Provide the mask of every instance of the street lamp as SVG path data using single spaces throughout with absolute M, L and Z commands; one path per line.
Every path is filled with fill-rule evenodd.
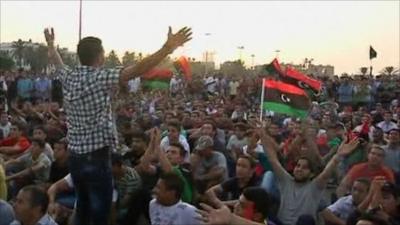
M 242 51 L 244 48 L 244 46 L 239 46 L 237 47 L 239 50 L 239 60 L 242 61 Z
M 254 69 L 254 59 L 255 55 L 253 54 L 251 55 L 252 59 L 252 69 Z
M 206 45 L 205 60 L 205 76 L 208 72 L 208 53 L 209 53 Z M 206 33 L 203 35 L 207 36 L 211 36 L 211 33 Z
M 279 56 L 280 50 L 275 50 L 276 56 L 277 59 Z

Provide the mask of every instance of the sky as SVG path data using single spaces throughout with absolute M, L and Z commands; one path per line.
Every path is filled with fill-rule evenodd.
M 106 53 L 113 49 L 121 56 L 127 51 L 150 53 L 159 49 L 166 40 L 169 25 L 175 31 L 184 26 L 192 27 L 193 39 L 183 47 L 179 48 L 172 56 L 184 55 L 201 60 L 205 50 L 214 52 L 214 60 L 218 63 L 228 60 L 236 60 L 241 56 L 247 66 L 252 66 L 253 62 L 251 55 L 254 55 L 254 65 L 269 63 L 276 55 L 276 50 L 280 50 L 278 58 L 281 62 L 300 64 L 307 58 L 313 58 L 313 64 L 334 65 L 336 74 L 347 73 L 357 73 L 362 66 L 370 66 L 368 51 L 371 44 L 379 56 L 371 61 L 375 71 L 379 71 L 386 66 L 400 67 L 400 1 L 93 1 L 83 0 L 82 13 L 82 36 L 96 36 L 102 38 Z M 54 27 L 56 34 L 56 43 L 75 51 L 78 40 L 79 20 L 79 1 L 8 1 L 0 0 L 0 42 L 11 42 L 19 39 L 26 40 L 31 39 L 35 42 L 44 42 L 43 31 L 44 27 Z M 237 46 L 244 46 L 241 51 Z

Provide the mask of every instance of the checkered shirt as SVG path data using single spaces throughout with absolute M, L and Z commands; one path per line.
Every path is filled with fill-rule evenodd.
M 69 150 L 76 154 L 86 154 L 108 146 L 114 149 L 117 144 L 117 134 L 115 124 L 113 118 L 111 104 L 112 94 L 117 86 L 119 79 L 121 68 L 113 69 L 96 68 L 88 66 L 79 66 L 71 70 L 67 65 L 57 70 L 57 75 L 61 82 L 63 87 L 64 107 L 67 116 L 68 132 L 67 136 Z

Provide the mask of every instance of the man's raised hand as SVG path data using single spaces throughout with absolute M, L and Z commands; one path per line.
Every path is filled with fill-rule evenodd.
M 172 29 L 173 28 L 169 27 L 168 36 L 168 38 L 165 44 L 166 48 L 167 47 L 172 51 L 181 46 L 185 43 L 192 39 L 191 34 L 192 36 L 191 28 L 185 27 L 181 29 L 176 33 L 172 33 Z
M 54 29 L 52 28 L 50 28 L 50 31 L 47 27 L 44 31 L 45 38 L 48 45 L 53 45 L 54 43 L 55 37 L 54 33 Z

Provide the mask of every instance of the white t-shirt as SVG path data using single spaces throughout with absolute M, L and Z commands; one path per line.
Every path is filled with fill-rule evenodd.
M 208 92 L 214 93 L 216 90 L 217 84 L 217 80 L 212 77 L 208 77 L 206 80 L 206 82 L 205 82 Z
M 237 90 L 239 86 L 239 82 L 235 81 L 231 81 L 229 84 L 229 94 L 231 95 L 235 95 L 237 94 Z
M 10 132 L 11 127 L 11 123 L 9 121 L 7 124 L 3 126 L 3 125 L 0 124 L 0 129 L 2 130 L 3 134 L 3 138 L 9 137 L 8 136 Z
M 131 93 L 135 93 L 139 90 L 140 84 L 141 82 L 140 77 L 138 77 L 134 79 L 128 81 L 129 91 Z
M 195 207 L 187 203 L 180 201 L 174 205 L 170 206 L 163 206 L 158 203 L 156 199 L 153 199 L 149 205 L 149 211 L 151 223 L 153 225 L 189 225 L 200 224 L 200 221 L 195 217 L 198 217 Z

